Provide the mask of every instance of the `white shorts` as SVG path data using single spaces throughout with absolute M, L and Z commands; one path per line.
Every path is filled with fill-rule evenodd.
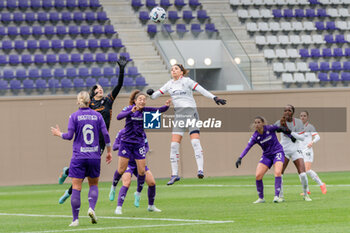
M 305 162 L 310 162 L 312 163 L 314 159 L 314 155 L 313 150 L 310 150 L 309 149 L 302 151 L 303 153 L 303 157 Z
M 197 122 L 199 118 L 196 108 L 180 108 L 175 110 L 175 117 L 174 122 L 176 125 L 172 130 L 172 134 L 177 134 L 183 136 L 185 132 L 188 128 L 189 134 L 194 133 L 199 133 L 200 129 L 197 127 L 195 122 Z
M 285 153 L 285 157 L 290 160 L 294 161 L 301 158 L 303 159 L 304 158 L 302 152 L 303 151 L 298 150 L 297 151 L 290 153 Z

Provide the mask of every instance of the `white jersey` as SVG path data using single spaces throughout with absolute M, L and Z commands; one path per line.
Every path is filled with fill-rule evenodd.
M 206 90 L 202 87 L 196 82 L 188 77 L 182 77 L 177 80 L 172 80 L 174 79 L 169 80 L 165 85 L 161 87 L 158 91 L 154 92 L 151 98 L 154 99 L 158 97 L 162 94 L 169 93 L 172 99 L 173 104 L 175 109 L 178 108 L 196 108 L 196 103 L 193 97 L 193 91 L 196 90 L 206 97 L 211 98 L 213 99 L 215 96 Z
M 291 154 L 297 151 L 298 150 L 300 150 L 298 142 L 293 143 L 291 139 L 288 136 L 283 133 L 281 133 L 281 140 L 280 142 L 283 147 L 285 154 Z M 300 119 L 296 118 L 292 118 L 294 119 L 290 122 L 287 121 L 286 123 L 289 129 L 293 132 L 297 134 L 299 134 L 303 132 L 304 131 L 304 127 L 303 123 Z M 274 124 L 280 126 L 282 126 L 280 124 L 280 120 L 279 120 Z
M 308 122 L 304 125 L 304 131 L 300 134 L 304 136 L 304 141 L 299 141 L 300 147 L 303 152 L 303 153 L 308 152 L 313 153 L 313 151 L 312 147 L 310 148 L 307 147 L 308 144 L 313 141 L 313 136 L 319 135 L 318 134 L 314 126 Z

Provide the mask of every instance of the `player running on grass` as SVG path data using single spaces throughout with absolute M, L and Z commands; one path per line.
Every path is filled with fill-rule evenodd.
M 314 159 L 313 144 L 314 144 L 320 140 L 320 137 L 315 128 L 312 124 L 309 123 L 309 115 L 308 111 L 305 110 L 300 113 L 300 118 L 302 121 L 304 125 L 304 130 L 301 135 L 304 135 L 304 141 L 300 141 L 300 148 L 303 154 L 305 164 L 306 172 L 320 187 L 323 194 L 327 194 L 326 184 L 322 182 L 316 172 L 311 169 L 311 165 L 312 165 Z M 310 192 L 308 189 L 308 194 L 310 194 Z
M 117 185 L 122 176 L 126 170 L 128 166 L 129 160 L 134 159 L 136 162 L 138 175 L 137 179 L 140 186 L 143 186 L 146 176 L 146 161 L 145 134 L 143 125 L 144 115 L 144 111 L 155 112 L 163 112 L 167 111 L 171 102 L 170 99 L 166 101 L 165 105 L 159 108 L 150 107 L 146 107 L 146 95 L 138 90 L 136 90 L 131 93 L 129 103 L 130 105 L 126 107 L 118 114 L 117 119 L 121 120 L 125 118 L 125 130 L 120 143 L 118 155 L 119 156 L 118 163 L 118 167 L 117 171 L 114 176 L 113 181 L 111 188 L 111 192 L 115 191 Z
M 111 93 L 104 97 L 104 92 L 103 87 L 97 84 L 93 86 L 90 92 L 90 97 L 91 101 L 89 105 L 90 108 L 100 113 L 104 119 L 108 132 L 109 130 L 112 113 L 112 108 L 114 101 L 118 95 L 121 89 L 123 84 L 125 67 L 129 61 L 122 55 L 117 62 L 120 69 L 119 73 L 118 84 L 114 88 Z M 66 190 L 59 200 L 59 204 L 63 204 L 68 197 L 72 194 L 72 186 Z M 65 180 L 69 173 L 69 167 L 64 167 L 62 173 L 59 178 L 59 184 L 63 184 Z M 99 143 L 101 150 L 101 156 L 105 148 L 105 143 L 104 138 L 100 135 Z
M 281 190 L 280 195 L 281 200 L 284 200 L 283 191 L 283 176 L 284 172 L 288 165 L 290 159 L 294 164 L 297 169 L 302 186 L 304 195 L 304 200 L 307 201 L 312 201 L 312 200 L 307 193 L 308 187 L 308 179 L 306 174 L 304 161 L 302 153 L 299 147 L 299 143 L 295 142 L 295 140 L 292 141 L 291 138 L 283 134 L 282 133 L 280 142 L 283 147 L 285 154 L 285 160 L 283 165 L 282 176 L 282 186 Z M 291 135 L 296 139 L 302 141 L 304 140 L 304 136 L 300 135 L 304 130 L 304 126 L 301 120 L 293 117 L 295 110 L 294 106 L 290 105 L 286 105 L 282 119 L 276 122 L 275 125 L 281 126 L 288 127 L 288 129 L 292 131 Z
M 253 204 L 261 203 L 265 203 L 264 194 L 263 178 L 266 172 L 274 165 L 275 185 L 275 196 L 273 200 L 274 203 L 283 202 L 279 197 L 281 186 L 282 179 L 281 178 L 282 173 L 283 163 L 285 159 L 283 148 L 277 139 L 276 132 L 283 132 L 284 135 L 290 136 L 291 131 L 284 127 L 279 127 L 275 125 L 266 125 L 266 120 L 262 117 L 259 116 L 254 119 L 253 127 L 255 130 L 249 141 L 247 146 L 236 161 L 236 167 L 238 168 L 241 164 L 242 158 L 246 155 L 253 145 L 257 144 L 263 149 L 263 154 L 260 160 L 256 169 L 256 185 L 259 198 Z
M 75 227 L 79 225 L 79 211 L 81 203 L 80 198 L 82 183 L 85 177 L 88 177 L 88 182 L 90 187 L 88 197 L 89 205 L 88 214 L 90 217 L 93 224 L 97 223 L 97 218 L 94 211 L 98 198 L 98 184 L 100 173 L 100 168 L 101 158 L 99 142 L 99 135 L 102 134 L 107 147 L 107 154 L 106 161 L 108 165 L 112 160 L 112 156 L 109 135 L 104 121 L 101 114 L 89 108 L 90 98 L 88 92 L 82 91 L 77 95 L 79 110 L 72 114 L 69 119 L 68 128 L 68 133 L 62 133 L 56 124 L 56 128 L 51 127 L 52 134 L 66 140 L 71 140 L 75 134 L 73 145 L 73 155 L 70 164 L 69 171 L 69 175 L 72 179 L 72 193 L 71 204 L 73 216 L 73 221 L 69 226 Z
M 119 191 L 117 207 L 114 214 L 122 215 L 122 206 L 124 202 L 127 192 L 130 186 L 131 180 L 133 174 L 138 177 L 137 167 L 134 159 L 130 159 L 129 161 L 127 170 L 123 173 L 122 180 L 123 185 Z M 155 180 L 151 172 L 146 165 L 146 176 L 145 180 L 148 186 L 148 211 L 161 212 L 161 210 L 155 207 L 154 203 L 156 192 L 156 185 Z M 134 194 L 134 203 L 135 207 L 139 207 L 140 198 L 143 187 L 138 182 L 137 186 L 137 190 Z M 125 129 L 121 129 L 118 134 L 113 145 L 113 151 L 119 150 L 121 138 L 122 138 L 124 133 L 125 133 Z M 115 197 L 115 190 L 116 189 L 112 188 L 109 197 L 110 200 L 113 201 Z M 149 147 L 147 139 L 145 134 L 145 153 L 147 154 Z M 115 174 L 119 173 L 116 169 Z
M 206 97 L 214 100 L 219 105 L 225 105 L 227 100 L 220 99 L 212 94 L 190 78 L 185 76 L 189 71 L 184 68 L 182 64 L 176 64 L 172 66 L 171 71 L 172 80 L 168 81 L 163 87 L 156 91 L 152 89 L 147 90 L 147 94 L 151 96 L 152 99 L 155 99 L 167 92 L 170 94 L 174 105 L 175 113 L 175 122 L 193 120 L 197 121 L 199 119 L 197 110 L 196 103 L 193 97 L 193 91 L 196 90 Z M 170 180 L 167 184 L 171 185 L 180 180 L 178 173 L 178 169 L 179 151 L 180 145 L 183 135 L 187 128 L 185 127 L 173 127 L 170 151 L 170 158 L 172 173 Z M 203 151 L 200 142 L 200 132 L 198 127 L 188 127 L 192 146 L 194 151 L 197 164 L 198 171 L 197 175 L 200 179 L 204 178 L 204 165 Z

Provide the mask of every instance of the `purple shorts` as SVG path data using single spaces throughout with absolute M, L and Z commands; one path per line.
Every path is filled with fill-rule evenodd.
M 271 168 L 271 166 L 277 162 L 281 162 L 283 163 L 285 159 L 285 156 L 283 151 L 279 152 L 277 152 L 277 153 L 271 156 L 265 156 L 263 155 L 260 160 L 259 162 L 265 165 L 269 168 Z
M 71 159 L 69 170 L 69 177 L 74 178 L 78 178 L 83 179 L 86 177 L 96 178 L 100 176 L 100 167 L 101 159 Z
M 133 143 L 121 142 L 120 145 L 118 155 L 126 158 L 139 160 L 147 158 L 146 157 L 146 151 L 145 144 L 137 144 Z
M 133 174 L 137 177 L 138 175 L 137 166 L 128 165 L 128 166 L 125 172 L 131 173 L 131 177 Z M 150 169 L 146 166 L 145 169 L 146 172 Z

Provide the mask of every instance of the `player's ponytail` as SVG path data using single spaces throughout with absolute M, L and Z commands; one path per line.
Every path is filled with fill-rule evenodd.
M 89 107 L 90 100 L 90 96 L 88 92 L 84 91 L 81 91 L 77 96 L 77 103 L 80 109 L 81 108 Z
M 135 100 L 141 95 L 145 95 L 143 96 L 147 97 L 147 95 L 139 90 L 136 90 L 132 92 L 129 99 L 129 105 L 131 105 L 135 104 Z

